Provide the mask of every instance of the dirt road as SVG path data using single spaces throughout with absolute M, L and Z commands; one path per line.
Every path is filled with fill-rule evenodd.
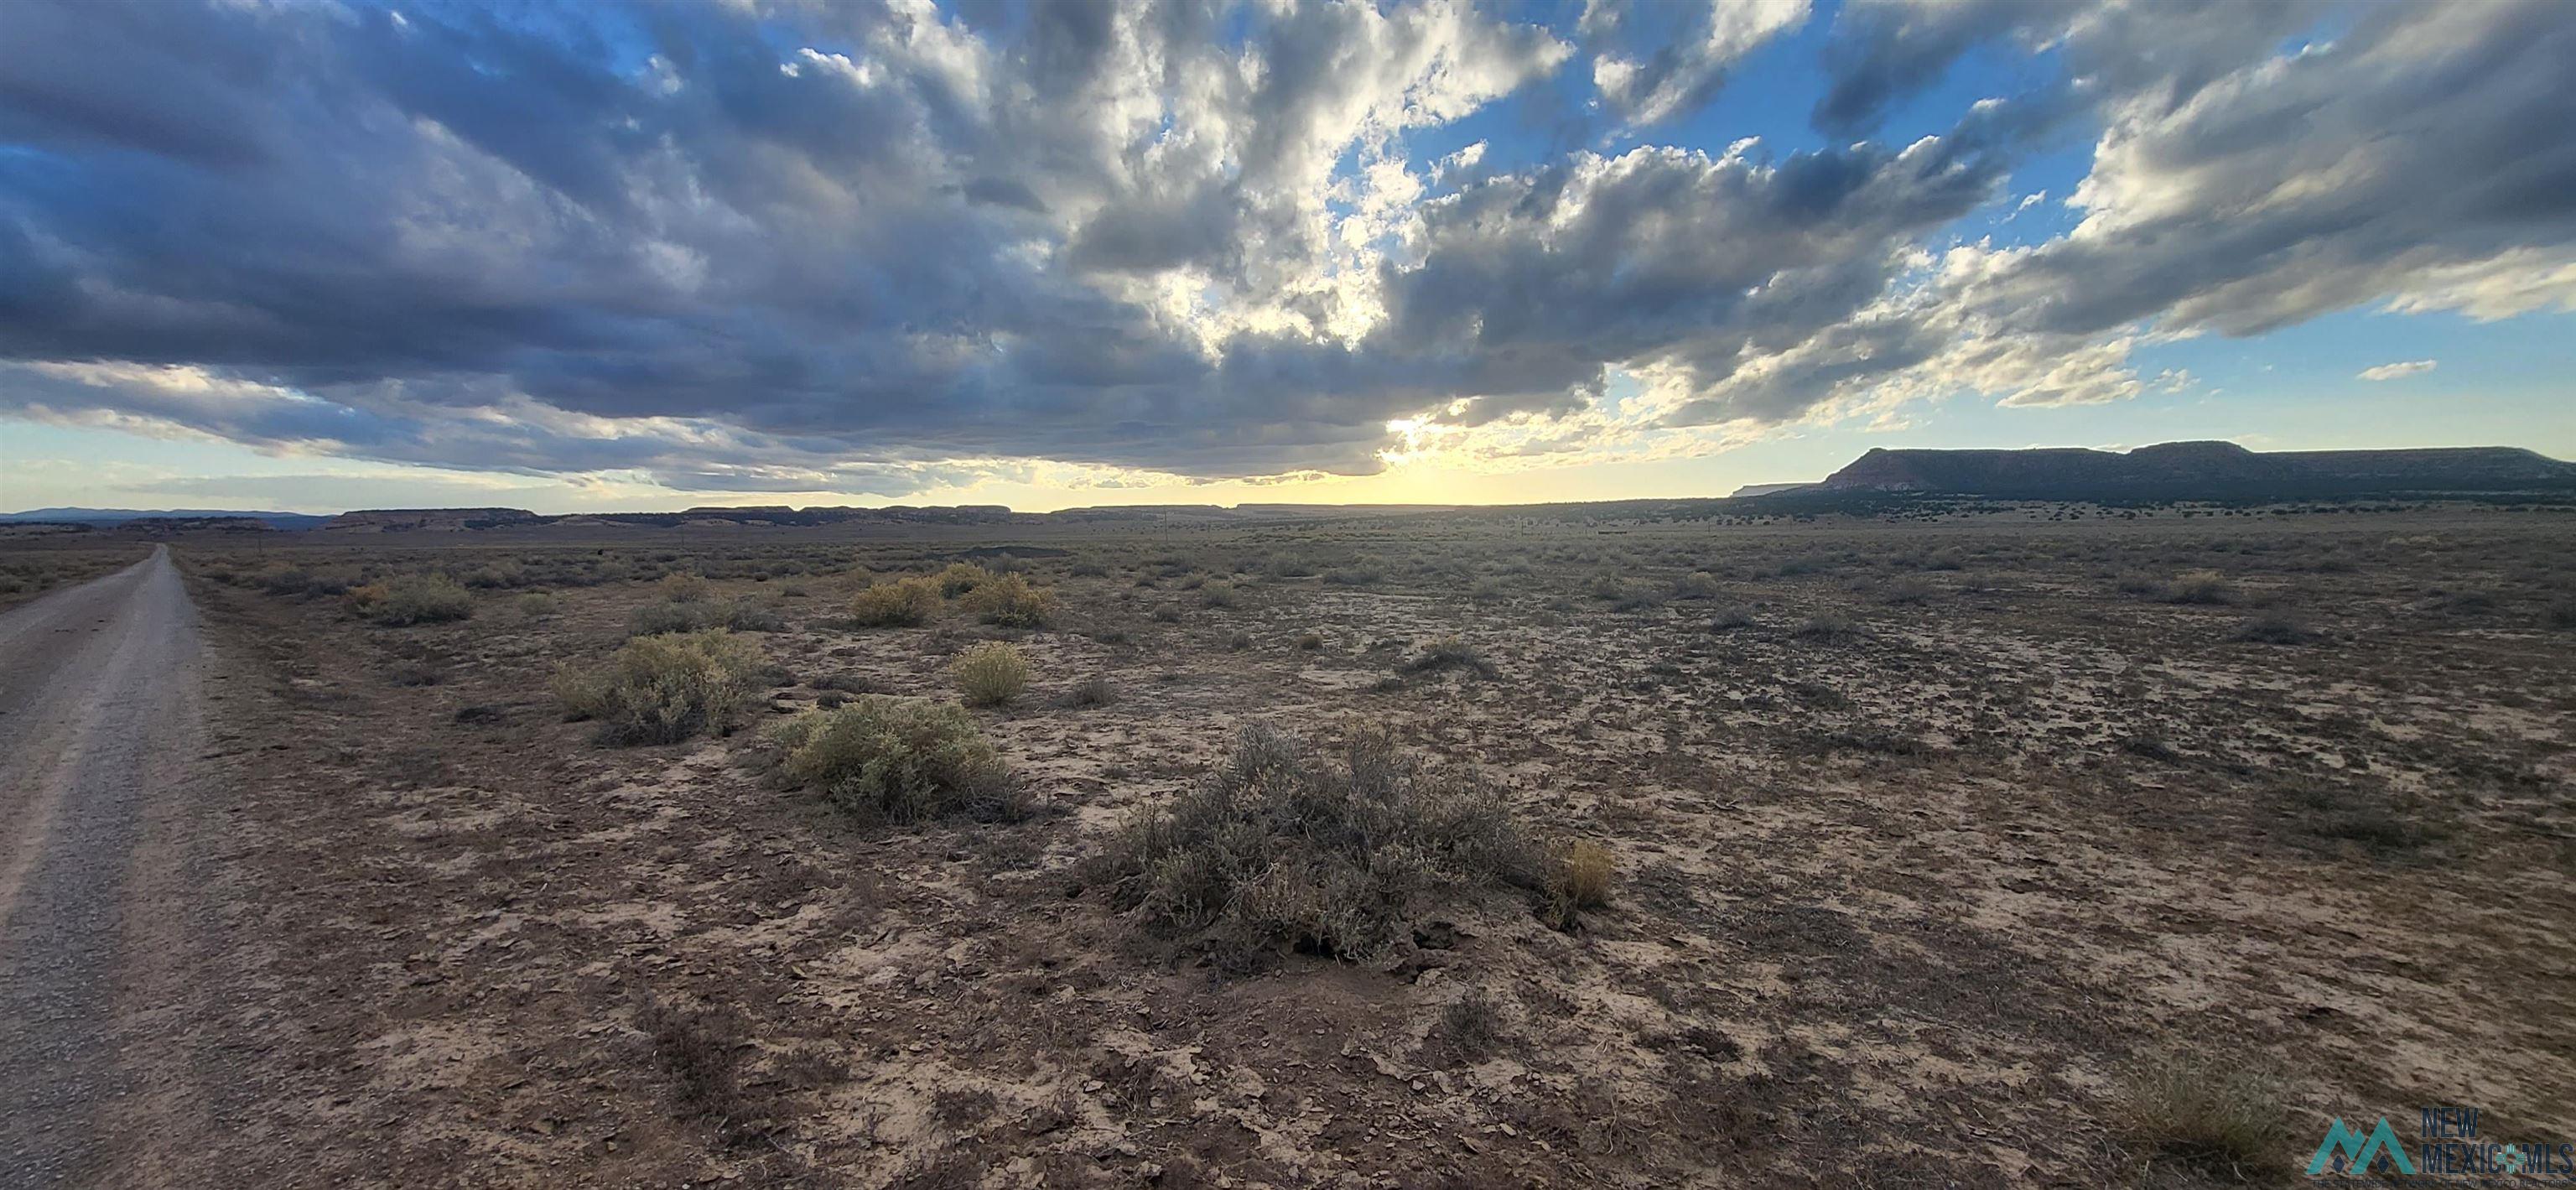
M 165 547 L 124 571 L 43 597 L 0 617 L 0 1185 L 36 1187 L 136 1180 L 129 1113 L 169 1093 L 169 1079 L 156 1074 L 187 1035 L 166 1014 L 174 969 L 195 947 L 170 943 L 195 915 L 166 827 L 187 816 L 191 768 L 202 752 L 202 662 L 197 616 Z

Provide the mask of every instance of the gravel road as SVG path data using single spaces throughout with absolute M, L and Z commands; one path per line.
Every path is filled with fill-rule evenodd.
M 156 840 L 158 824 L 184 812 L 203 738 L 203 660 L 196 612 L 164 547 L 125 571 L 39 598 L 0 617 L 0 1186 L 51 1187 L 128 1181 L 134 1105 L 156 1098 L 153 1018 L 179 948 L 167 944 L 191 913 Z

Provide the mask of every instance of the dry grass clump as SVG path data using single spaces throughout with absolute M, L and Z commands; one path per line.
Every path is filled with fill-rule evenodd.
M 1820 643 L 1842 643 L 1858 640 L 1866 634 L 1854 621 L 1837 613 L 1823 612 L 1812 616 L 1798 627 L 1792 634 L 1797 639 Z
M 1541 917 L 1555 928 L 1570 931 L 1579 928 L 1581 911 L 1599 908 L 1608 904 L 1615 874 L 1615 862 L 1606 847 L 1588 840 L 1577 840 L 1568 844 L 1556 854 L 1546 885 L 1547 902 L 1542 909 Z
M 1464 669 L 1483 677 L 1494 677 L 1498 670 L 1476 650 L 1453 636 L 1441 638 L 1424 647 L 1423 651 L 1404 662 L 1403 669 L 1410 673 L 1426 673 L 1452 669 Z
M 1751 608 L 1740 605 L 1719 608 L 1712 616 L 1707 626 L 1709 631 L 1716 632 L 1731 631 L 1751 626 L 1756 622 Z
M 1921 605 L 1929 602 L 1938 594 L 1938 590 L 1930 583 L 1920 579 L 1910 577 L 1897 580 L 1886 587 L 1882 594 L 1883 601 L 1892 605 Z
M 858 625 L 866 627 L 909 627 L 924 624 L 935 615 L 940 605 L 939 587 L 929 579 L 914 577 L 881 582 L 861 591 L 850 603 L 851 617 Z
M 973 717 L 955 704 L 868 694 L 835 709 L 808 712 L 778 724 L 768 732 L 769 741 L 784 750 L 778 769 L 787 780 L 801 787 L 819 787 L 832 806 L 870 822 L 908 823 L 936 817 L 966 816 L 988 821 L 1017 817 L 1026 808 L 1008 765 L 982 734 Z
M 1078 683 L 1065 695 L 1064 702 L 1067 706 L 1080 708 L 1110 705 L 1117 700 L 1116 690 L 1106 675 L 1094 675 Z
M 2280 645 L 2297 645 L 2309 643 L 2314 639 L 2314 634 L 2293 618 L 2276 612 L 2255 617 L 2239 627 L 2233 635 L 2234 639 L 2247 642 Z
M 1497 792 L 1430 769 L 1404 754 L 1383 734 L 1362 734 L 1347 745 L 1338 759 L 1314 756 L 1298 743 L 1264 726 L 1247 727 L 1224 765 L 1196 788 L 1131 820 L 1100 862 L 1115 904 L 1160 929 L 1197 932 L 1222 952 L 1248 956 L 1279 946 L 1354 961 L 1367 961 L 1409 936 L 1411 917 L 1434 893 L 1500 884 L 1529 887 L 1538 866 L 1525 832 Z
M 739 1013 L 728 1010 L 695 1010 L 679 1008 L 655 1001 L 638 1014 L 637 1023 L 651 1041 L 656 1062 L 670 1079 L 682 1116 L 705 1121 L 728 1140 L 739 1139 L 738 1133 L 757 1126 L 742 1086 L 739 1055 L 747 1046 L 744 1039 L 747 1026 Z
M 2189 1055 L 2159 1055 L 2138 1065 L 2123 1079 L 2117 1123 L 2133 1142 L 2158 1155 L 2240 1182 L 2274 1180 L 2288 1173 L 2284 1155 L 2290 1145 L 2289 1118 L 2270 1079 L 2261 1069 L 2237 1058 L 2219 1060 Z
M 1233 583 L 1219 580 L 1207 583 L 1199 589 L 1199 597 L 1202 604 L 1210 608 L 1234 608 L 1240 606 L 1242 599 L 1239 589 Z
M 1007 642 L 992 641 L 977 645 L 960 654 L 953 668 L 963 700 L 971 706 L 999 706 L 1015 701 L 1026 689 L 1031 673 L 1020 649 Z
M 1051 591 L 1033 586 L 1019 574 L 1007 574 L 980 585 L 968 594 L 961 604 L 983 622 L 999 626 L 1021 628 L 1042 628 L 1052 621 L 1055 613 L 1055 600 Z
M 629 641 L 599 667 L 559 669 L 553 684 L 554 692 L 574 717 L 599 721 L 601 742 L 616 744 L 673 743 L 705 732 L 726 733 L 736 726 L 764 667 L 755 649 L 723 630 L 641 636 Z
M 1458 999 L 1445 1007 L 1435 1036 L 1451 1054 L 1460 1059 L 1474 1061 L 1495 1052 L 1506 1038 L 1507 1028 L 1500 1000 L 1482 988 L 1470 988 Z
M 1724 594 L 1723 584 L 1712 573 L 1705 571 L 1696 571 L 1679 579 L 1674 583 L 1673 598 L 1685 600 L 1702 600 L 1718 598 Z
M 402 578 L 388 585 L 381 599 L 373 601 L 366 614 L 377 623 L 393 627 L 425 623 L 462 621 L 471 617 L 474 610 L 473 596 L 464 586 L 442 575 Z
M 2222 575 L 2213 570 L 2197 570 L 2183 573 L 2159 589 L 2158 596 L 2163 602 L 2186 605 L 2223 605 L 2235 602 L 2235 590 Z
M 968 593 L 993 580 L 995 575 L 983 566 L 961 562 L 950 565 L 940 572 L 935 579 L 941 595 L 948 598 L 954 598 Z

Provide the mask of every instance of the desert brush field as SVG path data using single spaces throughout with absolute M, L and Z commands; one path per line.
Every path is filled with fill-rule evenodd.
M 2576 525 L 2566 513 L 2466 506 L 2128 511 L 2021 505 L 1970 513 L 1653 522 L 1456 514 L 1138 529 L 661 530 L 249 535 L 173 545 L 218 660 L 212 716 L 233 919 L 205 932 L 247 976 L 224 1010 L 260 1054 L 217 1085 L 228 1125 L 202 1159 L 316 1186 L 2192 1186 L 2291 1179 L 2329 1120 L 2473 1101 L 2496 1136 L 2576 1134 Z

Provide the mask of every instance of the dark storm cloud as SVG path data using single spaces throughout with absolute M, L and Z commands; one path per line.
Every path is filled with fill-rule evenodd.
M 1733 0 L 1644 10 L 1596 3 L 1567 37 L 1457 5 L 963 5 L 948 16 L 916 3 L 406 9 L 24 0 L 0 10 L 0 413 L 211 434 L 263 448 L 533 473 L 624 471 L 733 491 L 929 486 L 1039 458 L 1213 477 L 1375 469 L 1395 418 L 1474 428 L 1561 420 L 1522 452 L 1576 442 L 1619 368 L 1651 378 L 1667 424 L 1792 420 L 1877 387 L 1970 388 L 2022 400 L 2095 399 L 2124 385 L 2069 369 L 2149 324 L 2243 334 L 2363 300 L 2491 313 L 2570 300 L 2571 9 L 2548 3 L 2351 8 L 2331 44 L 2284 53 L 2319 11 L 2303 4 L 1850 4 L 1830 34 L 1820 125 L 1852 133 L 1980 50 L 2043 55 L 2036 84 L 1965 112 L 1943 137 L 1787 153 L 1654 148 L 1564 155 L 1515 171 L 1404 160 L 1404 138 L 1565 74 L 1590 79 L 1612 116 L 1642 128 L 1697 108 L 1744 56 L 1809 19 L 1800 0 Z M 2100 137 L 2080 231 L 2034 248 L 1924 252 L 1958 218 L 2004 195 L 2014 160 L 2049 135 Z

